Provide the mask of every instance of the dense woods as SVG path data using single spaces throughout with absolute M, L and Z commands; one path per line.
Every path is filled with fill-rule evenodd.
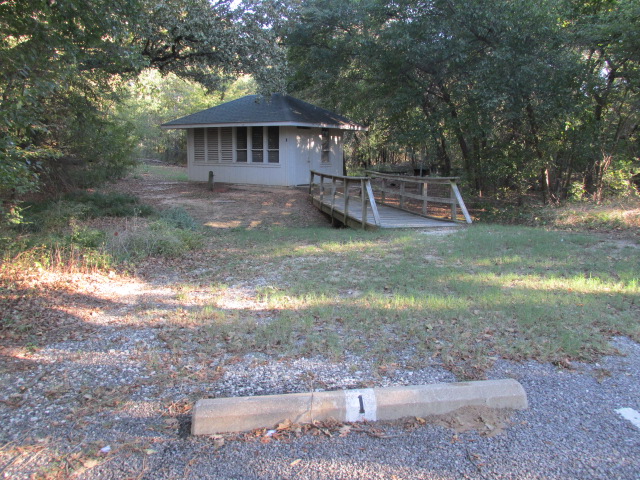
M 232 84 L 236 94 L 283 91 L 338 111 L 371 128 L 350 140 L 349 157 L 351 168 L 409 161 L 439 175 L 461 175 L 468 189 L 481 195 L 520 197 L 533 190 L 549 201 L 585 196 L 600 202 L 604 196 L 628 192 L 633 178 L 640 170 L 640 4 L 634 0 L 553 1 L 465 0 L 390 1 L 372 0 L 245 1 L 165 0 L 1 0 L 0 7 L 0 192 L 4 219 L 19 221 L 18 200 L 27 192 L 89 186 L 124 173 L 137 156 L 178 152 L 180 138 L 165 137 L 152 143 L 158 123 L 222 99 Z
M 129 124 L 127 120 L 142 121 L 140 115 L 122 116 L 127 97 L 141 92 L 131 86 L 141 73 L 152 69 L 172 78 L 178 77 L 198 83 L 210 91 L 221 91 L 240 75 L 251 74 L 267 89 L 281 89 L 282 76 L 276 68 L 283 63 L 283 50 L 275 44 L 272 18 L 275 11 L 270 5 L 249 1 L 233 9 L 230 1 L 184 0 L 4 0 L 0 2 L 0 194 L 4 216 L 18 222 L 16 203 L 24 193 L 46 189 L 55 191 L 76 186 L 90 186 L 122 174 L 134 161 L 134 148 L 140 139 L 136 134 L 145 127 Z M 176 100 L 188 105 L 194 102 L 176 94 Z M 169 82 L 165 88 L 172 89 L 176 85 Z
M 304 3 L 290 24 L 287 40 L 292 71 L 290 88 L 336 107 L 373 127 L 368 137 L 354 140 L 355 158 L 362 163 L 385 161 L 391 156 L 413 159 L 442 174 L 461 174 L 473 190 L 494 195 L 507 191 L 522 194 L 533 188 L 540 190 L 549 201 L 588 193 L 599 201 L 608 189 L 620 189 L 638 167 L 640 60 L 640 5 L 637 1 L 549 2 L 516 2 L 501 0 L 365 1 L 317 0 Z

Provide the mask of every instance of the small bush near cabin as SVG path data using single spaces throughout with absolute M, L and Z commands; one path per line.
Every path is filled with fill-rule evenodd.
M 157 212 L 151 207 L 142 203 L 134 196 L 115 193 L 104 194 L 96 192 L 79 191 L 68 194 L 56 201 L 25 204 L 21 223 L 12 227 L 5 226 L 0 233 L 0 246 L 3 250 L 2 258 L 6 268 L 39 268 L 69 271 L 102 270 L 112 268 L 118 263 L 134 261 L 150 256 L 164 256 L 175 257 L 200 246 L 203 239 L 196 221 L 183 209 L 173 209 Z M 116 225 L 98 226 L 86 222 L 105 217 L 122 218 Z

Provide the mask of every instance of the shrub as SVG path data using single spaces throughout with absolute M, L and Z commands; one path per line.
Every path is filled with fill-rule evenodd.
M 2 262 L 15 269 L 28 269 L 32 267 L 68 271 L 85 271 L 111 268 L 116 261 L 138 260 L 150 256 L 176 257 L 202 245 L 203 236 L 196 221 L 183 208 L 175 208 L 158 213 L 153 221 L 140 218 L 155 213 L 152 208 L 143 204 L 134 196 L 113 193 L 107 194 L 79 191 L 67 195 L 55 202 L 29 204 L 25 210 L 25 220 L 18 228 L 22 235 L 15 235 L 16 229 L 4 225 L 0 231 L 0 246 L 2 250 Z M 105 216 L 114 217 L 132 217 L 136 219 L 123 231 L 109 236 L 105 231 L 82 224 L 83 220 Z
M 117 236 L 112 237 L 108 247 L 116 257 L 122 260 L 135 260 L 147 257 L 157 256 L 176 257 L 201 246 L 203 242 L 203 235 L 197 231 L 178 228 L 163 220 L 159 220 L 142 227 L 128 230 Z
M 83 247 L 96 249 L 103 246 L 106 240 L 106 234 L 104 231 L 87 227 L 74 228 L 73 232 L 69 237 L 69 243 Z
M 147 205 L 141 203 L 137 197 L 131 195 L 116 193 L 103 194 L 96 192 L 77 191 L 66 195 L 63 199 L 79 204 L 86 205 L 87 209 L 85 218 L 110 217 L 149 216 L 153 213 L 153 208 Z
M 160 214 L 161 219 L 176 228 L 187 230 L 197 230 L 201 227 L 184 208 L 178 207 L 162 211 Z

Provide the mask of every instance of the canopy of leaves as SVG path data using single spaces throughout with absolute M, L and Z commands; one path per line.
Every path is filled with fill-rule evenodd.
M 5 0 L 0 2 L 0 199 L 10 203 L 16 196 L 39 187 L 46 177 L 49 185 L 71 180 L 70 171 L 75 171 L 75 178 L 102 177 L 94 172 L 102 169 L 104 177 L 119 174 L 130 162 L 134 143 L 128 126 L 111 115 L 118 100 L 118 85 L 149 68 L 198 82 L 209 90 L 220 89 L 239 74 L 252 74 L 267 90 L 281 89 L 283 54 L 270 27 L 279 14 L 277 4 L 249 0 L 236 6 L 229 0 L 213 2 L 206 0 Z
M 587 188 L 597 189 L 603 177 L 607 158 L 638 163 L 638 35 L 640 18 L 637 1 L 623 0 L 595 2 L 515 2 L 507 0 L 440 0 L 365 1 L 313 0 L 302 3 L 284 33 L 294 74 L 290 88 L 373 126 L 382 145 L 411 151 L 415 160 L 428 164 L 432 171 L 462 173 L 476 190 L 496 192 L 505 188 L 521 193 L 539 183 L 548 197 L 565 194 L 572 181 L 580 179 Z
M 256 93 L 257 87 L 252 77 L 248 76 L 241 77 L 225 88 L 223 93 L 219 92 L 212 93 L 200 84 L 181 78 L 171 73 L 162 75 L 158 70 L 147 69 L 139 75 L 136 81 L 127 82 L 121 92 L 121 98 L 115 108 L 115 117 L 121 123 L 131 125 L 133 136 L 137 139 L 136 152 L 137 158 L 152 158 L 175 164 L 186 163 L 186 139 L 183 131 L 161 129 L 160 125 L 166 122 L 206 108 L 247 95 Z

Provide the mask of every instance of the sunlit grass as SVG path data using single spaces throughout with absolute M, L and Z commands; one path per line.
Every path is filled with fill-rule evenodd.
M 140 175 L 149 174 L 163 177 L 168 180 L 177 181 L 188 181 L 188 176 L 185 168 L 181 167 L 159 165 L 139 164 L 135 170 L 134 175 Z
M 276 229 L 262 232 L 240 231 L 223 234 L 211 241 L 224 247 L 225 257 L 218 275 L 224 282 L 250 284 L 258 271 L 263 283 L 255 288 L 255 301 L 259 303 L 259 312 L 244 307 L 228 308 L 221 323 L 214 313 L 206 334 L 233 351 L 263 351 L 279 355 L 325 355 L 339 360 L 348 351 L 380 363 L 399 362 L 420 365 L 426 357 L 440 358 L 444 364 L 463 377 L 477 377 L 498 357 L 517 359 L 533 358 L 544 361 L 591 360 L 611 351 L 608 342 L 612 335 L 626 335 L 640 341 L 640 281 L 640 248 L 604 242 L 600 237 L 577 235 L 517 227 L 476 226 L 448 236 L 431 236 L 416 232 L 383 232 L 374 234 L 332 229 Z M 219 293 L 220 297 L 230 294 L 223 288 Z M 258 322 L 252 315 L 263 315 Z
M 573 201 L 565 202 L 560 205 L 538 205 L 526 203 L 522 206 L 506 205 L 499 207 L 490 206 L 481 215 L 481 220 L 496 223 L 538 226 L 555 229 L 580 232 L 593 231 L 608 233 L 612 231 L 630 231 L 640 229 L 640 196 L 637 192 L 626 196 L 615 197 L 599 205 L 591 201 Z

